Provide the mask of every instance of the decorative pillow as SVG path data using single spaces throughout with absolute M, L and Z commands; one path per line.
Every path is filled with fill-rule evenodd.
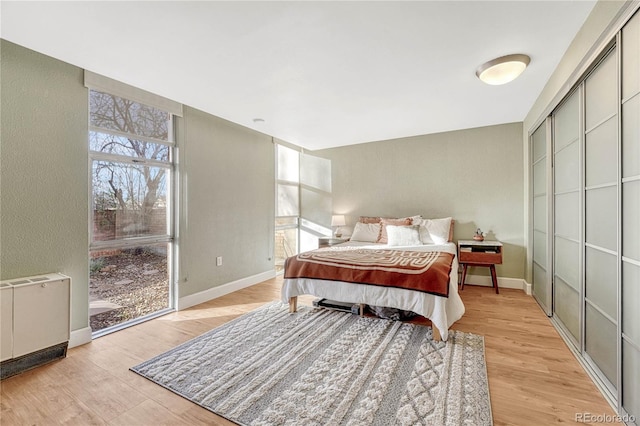
M 421 245 L 419 230 L 419 225 L 401 226 L 388 225 L 386 228 L 388 235 L 388 246 L 412 246 Z
M 360 216 L 359 218 L 359 222 L 366 224 L 370 224 L 375 223 L 375 224 L 380 223 L 381 219 L 380 217 L 374 217 Z
M 449 241 L 452 220 L 451 216 L 447 218 L 435 219 L 423 219 L 419 226 L 420 226 L 420 239 L 423 244 L 443 244 Z
M 412 225 L 412 218 L 393 219 L 381 218 L 381 224 L 380 233 L 377 242 L 385 244 L 389 241 L 388 240 L 386 228 L 387 225 L 404 226 Z
M 367 223 L 357 222 L 354 229 L 350 239 L 351 241 L 372 242 L 376 242 L 379 236 L 381 227 L 379 223 Z

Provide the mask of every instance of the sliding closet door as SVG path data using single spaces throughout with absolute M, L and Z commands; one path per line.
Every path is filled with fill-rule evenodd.
M 617 394 L 618 302 L 618 190 L 618 105 L 618 79 L 616 50 L 614 48 L 585 81 L 585 253 L 585 336 L 584 347 L 587 357 L 601 371 L 601 378 L 613 395 Z
M 640 419 L 640 207 L 640 12 L 624 27 L 622 33 L 622 183 L 622 316 L 622 399 L 621 404 L 628 414 Z
M 569 345 L 574 347 L 598 386 L 628 424 L 637 424 L 640 417 L 640 11 L 636 10 L 635 15 L 627 22 L 601 55 L 542 125 L 531 135 L 532 223 L 534 295 L 542 306 L 550 306 L 553 311 L 553 321 Z M 553 288 L 553 298 L 544 291 L 549 282 Z M 545 255 L 545 250 L 550 251 L 551 263 Z M 545 222 L 548 209 L 553 212 Z
M 548 214 L 548 187 L 547 172 L 549 159 L 547 145 L 548 141 L 547 132 L 547 120 L 541 124 L 531 137 L 530 157 L 532 161 L 531 167 L 533 218 L 532 242 L 533 248 L 533 266 L 532 270 L 533 286 L 533 294 L 547 315 L 551 315 L 551 291 L 550 268 L 548 244 L 549 221 Z
M 580 312 L 582 296 L 581 263 L 582 238 L 581 221 L 582 212 L 581 191 L 581 146 L 580 91 L 576 90 L 553 114 L 554 156 L 553 178 L 554 184 L 554 263 L 553 271 L 554 316 L 571 336 L 576 349 L 581 350 L 580 318 Z

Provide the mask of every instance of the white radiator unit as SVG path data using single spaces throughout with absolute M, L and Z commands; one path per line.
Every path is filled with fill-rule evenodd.
M 70 277 L 57 273 L 51 273 L 36 276 L 0 281 L 0 362 L 1 378 L 5 378 L 65 356 L 70 336 Z

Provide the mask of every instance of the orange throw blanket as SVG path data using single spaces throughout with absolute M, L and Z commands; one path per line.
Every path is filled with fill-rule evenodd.
M 366 249 L 354 247 L 331 247 L 305 252 L 285 260 L 285 267 L 284 278 L 307 278 L 348 282 L 409 289 L 441 296 L 448 297 L 449 287 L 449 279 L 454 255 L 446 252 L 375 249 Z

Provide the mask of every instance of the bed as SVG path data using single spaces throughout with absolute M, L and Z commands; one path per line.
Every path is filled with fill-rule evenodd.
M 458 263 L 455 244 L 449 241 L 453 232 L 446 228 L 446 238 L 436 238 L 437 230 L 429 235 L 428 228 L 421 219 L 414 217 L 398 225 L 379 226 L 389 232 L 389 237 L 385 234 L 384 238 L 377 237 L 376 242 L 372 242 L 373 237 L 369 237 L 369 241 L 356 241 L 364 237 L 341 244 L 304 253 L 287 259 L 281 295 L 284 303 L 288 303 L 292 312 L 296 311 L 297 295 L 311 295 L 332 300 L 356 304 L 382 306 L 414 312 L 432 321 L 435 340 L 447 340 L 449 327 L 463 315 L 465 310 L 464 305 L 458 293 Z M 441 284 L 435 291 L 430 291 L 431 287 L 414 290 L 411 286 L 395 287 L 378 283 L 346 281 L 331 279 L 332 275 L 320 274 L 320 278 L 312 274 L 290 272 L 295 261 L 302 260 L 315 259 L 315 263 L 322 265 L 325 258 L 335 260 L 340 252 L 369 252 L 373 255 L 379 255 L 383 252 L 405 253 L 409 256 L 434 258 L 440 256 L 445 263 L 449 258 L 448 283 Z M 412 239 L 401 238 L 398 240 L 395 236 L 398 231 L 405 234 L 412 232 Z M 448 222 L 442 222 L 440 228 L 453 223 L 448 217 Z M 361 268 L 364 263 L 360 261 L 357 266 L 351 265 L 350 268 Z M 416 231 L 422 237 L 415 240 Z M 370 228 L 375 231 L 375 225 Z

